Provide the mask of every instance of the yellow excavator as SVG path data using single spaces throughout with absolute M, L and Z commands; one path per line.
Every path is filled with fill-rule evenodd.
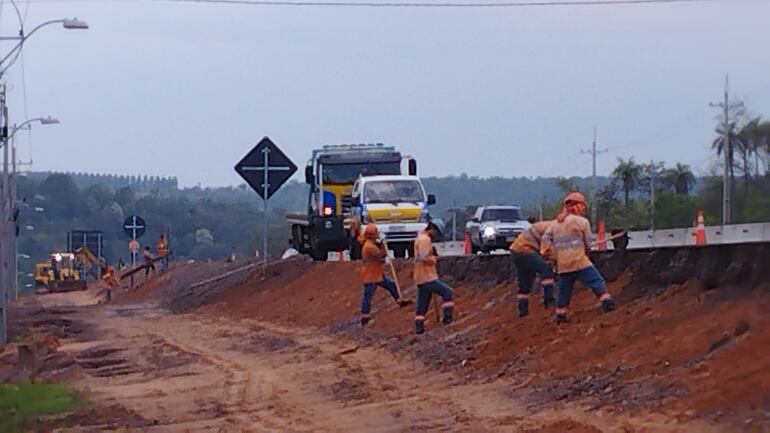
M 50 256 L 52 260 L 37 262 L 35 266 L 35 279 L 36 291 L 39 293 L 50 293 L 65 292 L 83 290 L 87 289 L 87 284 L 85 280 L 81 279 L 80 272 L 75 268 L 76 256 L 72 253 L 53 252 Z
M 102 258 L 100 258 L 93 254 L 89 248 L 84 245 L 74 250 L 76 262 L 76 267 L 82 271 L 81 275 L 84 279 L 90 274 L 95 280 L 99 280 L 103 271 L 106 267 L 106 261 Z

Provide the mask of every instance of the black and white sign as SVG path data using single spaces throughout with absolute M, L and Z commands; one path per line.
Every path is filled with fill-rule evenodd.
M 146 225 L 144 219 L 141 217 L 136 215 L 132 215 L 125 220 L 123 226 L 124 230 L 128 236 L 132 239 L 137 239 L 141 237 L 144 233 L 146 229 Z
M 265 200 L 270 198 L 297 170 L 296 166 L 268 137 L 264 137 L 235 167 L 235 171 Z

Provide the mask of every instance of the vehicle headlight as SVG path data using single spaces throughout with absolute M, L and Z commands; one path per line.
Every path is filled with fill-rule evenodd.
M 491 226 L 488 226 L 484 228 L 483 233 L 485 237 L 494 237 L 496 233 L 496 229 L 495 228 Z
M 431 219 L 429 211 L 426 209 L 422 209 L 420 215 L 419 222 L 426 223 Z

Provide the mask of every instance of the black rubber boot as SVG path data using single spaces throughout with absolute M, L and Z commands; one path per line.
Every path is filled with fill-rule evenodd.
M 563 313 L 559 313 L 555 315 L 555 322 L 558 326 L 560 324 L 569 322 L 569 319 L 567 315 Z
M 554 297 L 553 291 L 553 286 L 548 285 L 543 287 L 543 304 L 546 309 L 552 307 L 556 305 L 556 301 Z
M 604 312 L 609 312 L 615 310 L 616 307 L 614 301 L 611 299 L 606 299 L 601 302 L 601 307 Z
M 399 299 L 398 301 L 397 299 L 398 306 L 401 308 L 403 308 L 407 306 L 412 304 L 413 302 L 414 301 L 410 300 Z
M 364 327 L 368 325 L 370 321 L 370 318 L 368 317 L 363 317 L 360 319 L 360 323 L 362 327 Z
M 453 307 L 448 307 L 443 309 L 443 317 L 442 321 L 444 325 L 450 324 L 453 320 Z
M 529 309 L 529 304 L 528 299 L 519 299 L 517 302 L 517 306 L 518 316 L 520 317 L 524 317 L 528 315 Z
M 416 334 L 422 334 L 425 332 L 424 321 L 422 320 L 416 320 L 415 323 L 415 330 Z

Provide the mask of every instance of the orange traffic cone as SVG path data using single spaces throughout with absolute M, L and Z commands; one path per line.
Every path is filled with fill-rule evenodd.
M 695 238 L 695 245 L 707 245 L 705 225 L 704 219 L 702 211 L 698 210 L 696 215 L 695 228 L 693 234 Z
M 597 223 L 597 249 L 601 251 L 606 250 L 606 237 L 605 224 L 603 220 L 599 220 Z
M 471 255 L 472 253 L 471 243 L 470 236 L 470 232 L 466 231 L 464 235 L 464 254 L 467 255 Z

